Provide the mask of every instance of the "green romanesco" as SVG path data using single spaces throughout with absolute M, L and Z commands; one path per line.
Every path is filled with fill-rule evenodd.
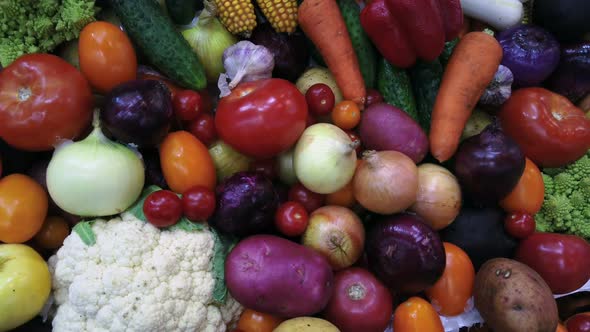
M 540 211 L 535 215 L 535 219 L 538 231 L 564 233 L 577 235 L 590 240 L 590 150 L 588 153 L 576 162 L 561 169 L 545 169 L 543 175 L 543 179 L 545 186 L 545 196 L 543 205 Z
M 82 28 L 87 24 L 93 21 L 98 8 L 93 0 L 0 0 L 0 65 L 7 66 L 22 54 L 49 52 L 64 42 L 77 38 Z

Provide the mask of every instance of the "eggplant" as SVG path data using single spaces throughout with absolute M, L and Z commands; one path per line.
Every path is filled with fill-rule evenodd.
M 225 180 L 216 188 L 216 209 L 210 221 L 210 225 L 215 228 L 224 233 L 241 237 L 261 233 L 271 234 L 274 229 L 274 216 L 279 204 L 279 196 L 275 189 L 271 181 L 259 172 L 253 171 L 237 172 Z
M 496 37 L 503 49 L 504 54 L 501 64 L 509 68 L 514 77 L 514 86 L 521 87 L 536 86 L 543 82 L 555 69 L 559 63 L 560 55 L 560 45 L 556 38 L 548 31 L 540 27 L 532 25 L 520 25 L 500 32 Z
M 501 128 L 499 122 L 496 118 L 493 123 L 489 125 L 479 134 L 468 138 L 462 142 L 455 156 L 454 167 L 456 176 L 462 188 L 466 193 L 465 197 L 469 197 L 474 204 L 481 206 L 494 206 L 514 189 L 524 171 L 525 165 L 525 158 L 524 154 L 515 141 L 506 135 Z
M 171 127 L 174 114 L 171 97 L 171 93 L 165 84 L 156 80 L 133 80 L 121 84 L 112 89 L 105 97 L 104 105 L 101 109 L 100 117 L 102 128 L 106 134 L 125 144 L 133 144 L 140 148 L 149 147 L 154 147 L 161 143 Z
M 421 292 L 430 287 L 442 276 L 446 263 L 446 259 L 443 245 L 438 234 L 419 217 L 415 215 L 403 213 L 390 216 L 380 217 L 369 230 L 366 240 L 366 252 L 369 268 L 387 287 L 394 291 L 406 294 L 413 294 Z
M 268 22 L 266 22 L 257 26 L 253 31 L 249 40 L 254 44 L 264 46 L 271 51 L 274 57 L 274 67 L 272 77 L 281 78 L 294 82 L 298 79 L 308 66 L 310 56 L 308 47 L 305 36 L 298 30 L 291 34 L 281 33 L 276 32 Z
M 465 251 L 470 258 L 476 271 L 488 260 L 499 257 L 512 258 L 516 251 L 518 244 L 518 240 L 510 236 L 504 229 L 504 224 L 505 212 L 499 208 L 478 208 L 466 206 L 461 209 L 459 214 L 454 221 L 440 232 L 442 240 L 456 245 Z
M 546 87 L 555 92 L 565 96 L 574 103 L 577 103 L 590 92 L 590 41 L 578 44 L 562 46 L 560 62 L 557 68 L 546 82 Z
M 590 1 L 586 0 L 535 0 L 533 7 L 533 22 L 547 29 L 556 35 L 560 41 L 571 42 L 580 40 L 585 33 L 590 32 Z

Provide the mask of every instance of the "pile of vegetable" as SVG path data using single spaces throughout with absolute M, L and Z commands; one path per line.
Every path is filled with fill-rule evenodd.
M 588 0 L 459 0 L 302 0 L 115 0 L 13 1 L 0 1 L 0 331 L 199 331 L 262 332 L 282 331 L 403 332 L 499 331 L 506 332 L 590 332 L 590 6 Z

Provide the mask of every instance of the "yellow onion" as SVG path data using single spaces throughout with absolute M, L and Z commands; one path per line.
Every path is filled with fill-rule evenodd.
M 418 167 L 418 190 L 416 202 L 409 209 L 416 213 L 428 224 L 435 230 L 440 230 L 452 223 L 459 213 L 462 200 L 460 186 L 455 176 L 445 168 L 434 164 L 425 163 Z
M 207 79 L 209 83 L 217 82 L 219 76 L 224 70 L 222 58 L 224 50 L 238 42 L 236 37 L 231 34 L 215 16 L 216 12 L 215 6 L 209 1 L 204 1 L 204 8 L 198 18 L 189 25 L 181 29 L 182 34 L 197 55 L 206 72 Z
M 401 212 L 408 208 L 415 202 L 418 189 L 418 173 L 417 168 L 413 160 L 401 152 L 395 151 L 375 151 L 370 150 L 364 152 L 362 161 L 357 170 L 353 180 L 353 190 L 356 200 L 365 208 L 370 211 L 381 214 L 391 214 Z
M 218 140 L 209 147 L 209 154 L 211 155 L 216 171 L 218 182 L 222 181 L 235 173 L 248 170 L 250 165 L 251 159 L 235 150 L 230 146 L 221 140 Z
M 358 146 L 358 142 L 353 142 L 350 138 L 343 130 L 332 124 L 324 123 L 318 123 L 307 128 L 302 134 L 296 145 L 294 155 L 294 167 L 297 178 L 307 189 L 320 194 L 328 194 L 336 192 L 348 184 L 354 175 L 357 159 L 355 148 Z

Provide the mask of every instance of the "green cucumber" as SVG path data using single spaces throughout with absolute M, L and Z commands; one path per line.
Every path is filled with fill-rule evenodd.
M 428 134 L 430 129 L 432 111 L 441 82 L 443 74 L 443 67 L 439 59 L 430 62 L 419 61 L 410 69 L 410 76 L 414 94 L 416 98 L 418 121 L 424 131 Z
M 170 18 L 164 13 L 161 6 L 155 0 L 112 0 L 111 4 L 117 15 L 121 20 L 126 31 L 145 56 L 149 62 L 169 78 L 175 81 L 181 86 L 195 90 L 206 88 L 207 81 L 204 69 L 191 47 L 174 25 Z
M 166 0 L 166 7 L 169 15 L 173 22 L 178 25 L 186 25 L 190 23 L 195 17 L 196 11 L 203 8 L 203 2 L 195 0 Z
M 354 49 L 357 57 L 360 70 L 367 88 L 374 88 L 377 69 L 377 57 L 378 53 L 363 29 L 360 22 L 360 7 L 355 0 L 338 0 L 337 2 L 347 28 Z
M 398 68 L 390 64 L 386 59 L 382 58 L 379 63 L 379 66 L 377 78 L 377 88 L 383 97 L 385 102 L 399 108 L 411 116 L 414 120 L 418 121 L 418 116 L 416 110 L 416 102 L 414 97 L 410 78 L 406 70 Z
M 455 39 L 445 43 L 443 51 L 439 57 L 441 64 L 445 67 L 449 60 L 456 45 L 458 44 L 459 38 L 455 38 Z

